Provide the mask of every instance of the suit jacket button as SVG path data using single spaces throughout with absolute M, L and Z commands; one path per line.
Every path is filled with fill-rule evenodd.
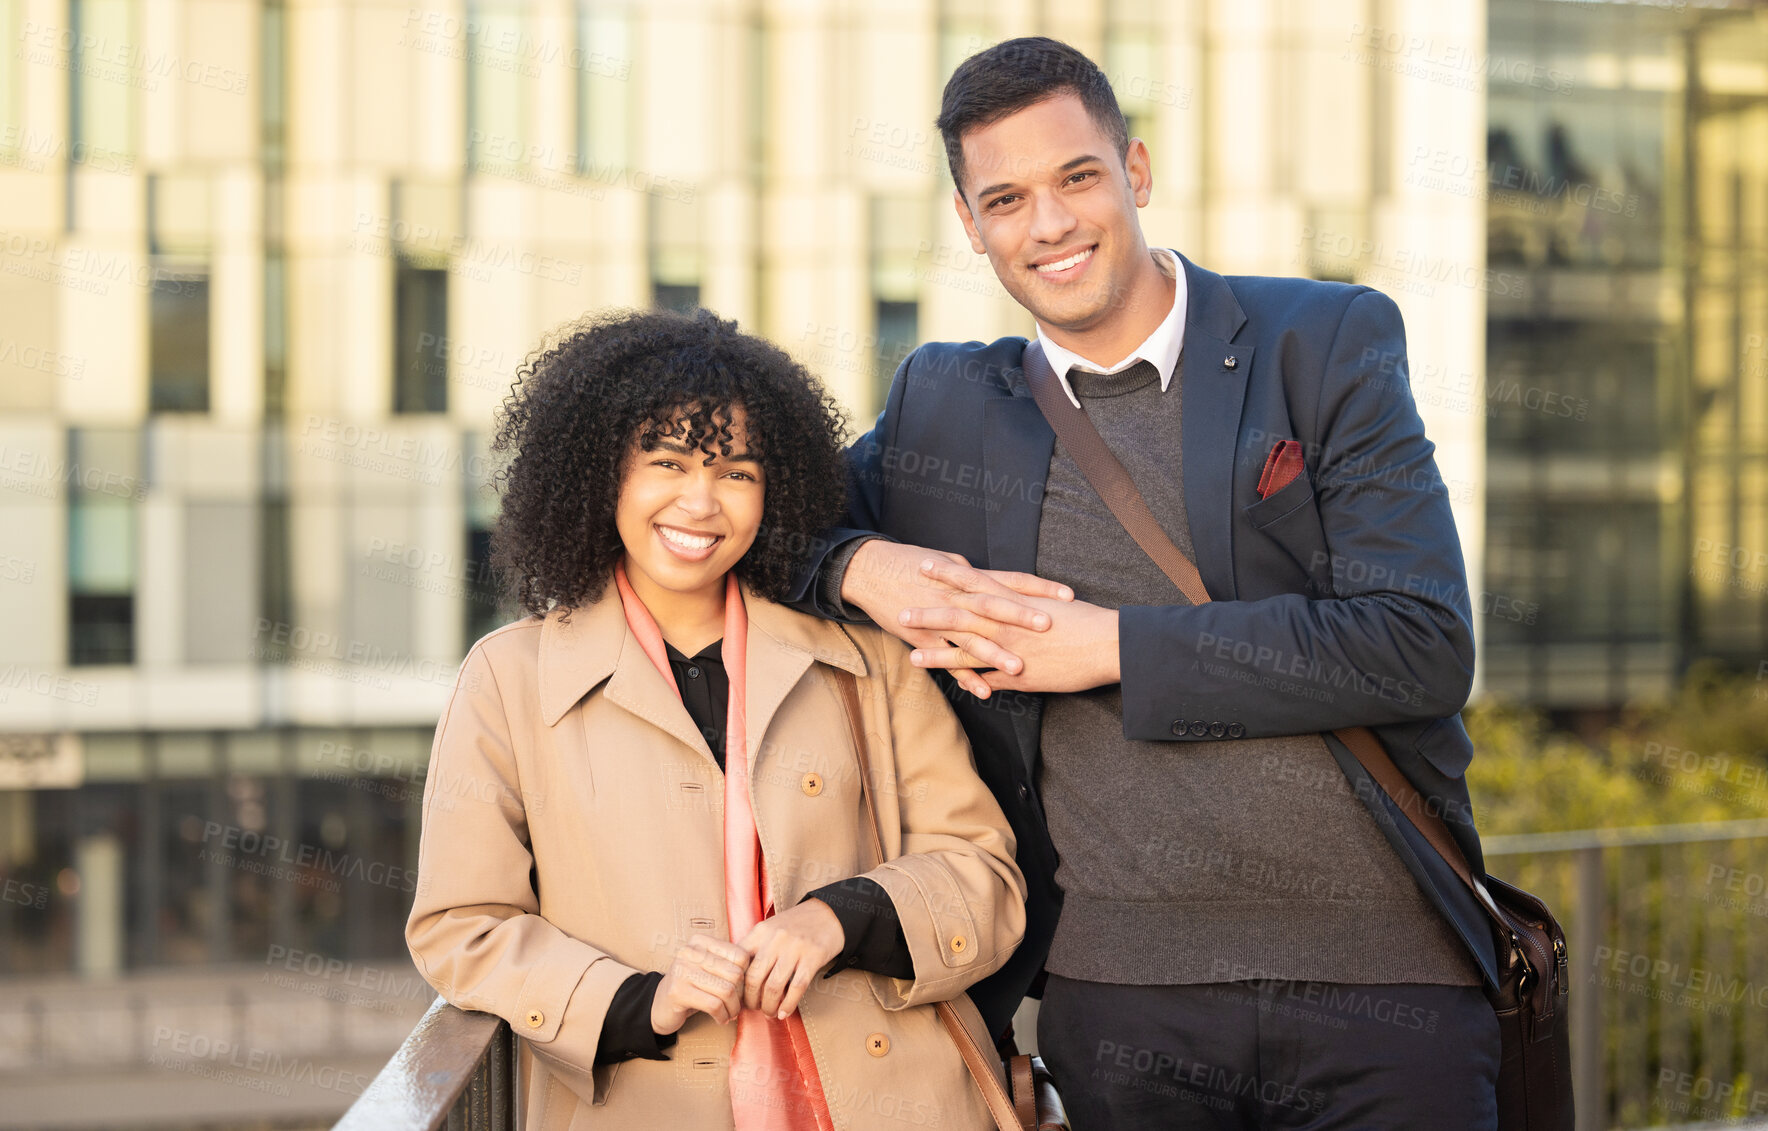
M 1017 787 L 1018 796 L 1022 800 L 1027 800 L 1029 797 L 1029 788 L 1025 783 L 1021 782 Z
M 875 1057 L 882 1057 L 887 1054 L 890 1048 L 890 1040 L 888 1036 L 882 1033 L 874 1033 L 866 1038 L 866 1048 L 869 1054 Z
M 1208 729 L 1211 737 L 1219 739 L 1223 737 L 1226 733 L 1226 726 L 1222 723 L 1218 721 L 1210 724 Z
M 1181 737 L 1185 735 L 1187 726 L 1186 721 L 1182 719 L 1178 719 L 1173 722 L 1171 729 L 1172 735 Z
M 545 1022 L 544 1014 L 539 1010 L 531 1010 L 527 1012 L 525 1019 L 527 1025 L 531 1028 L 539 1028 L 543 1026 Z
M 1208 725 L 1201 721 L 1195 721 L 1190 724 L 1189 733 L 1195 737 L 1202 737 L 1206 735 L 1208 731 Z
M 1245 736 L 1246 731 L 1242 723 L 1236 722 L 1231 722 L 1227 728 L 1228 737 L 1237 739 Z
M 813 772 L 804 774 L 801 784 L 803 793 L 813 797 L 819 795 L 823 788 L 823 783 L 821 777 Z

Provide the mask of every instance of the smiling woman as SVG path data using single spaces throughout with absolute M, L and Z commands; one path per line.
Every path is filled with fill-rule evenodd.
M 504 411 L 492 450 L 514 456 L 498 476 L 504 504 L 493 541 L 494 566 L 512 584 L 517 602 L 528 612 L 544 615 L 554 604 L 570 608 L 598 598 L 630 544 L 616 516 L 623 481 L 644 497 L 704 478 L 706 494 L 673 508 L 667 518 L 632 519 L 672 527 L 688 540 L 711 533 L 724 537 L 700 572 L 716 580 L 728 569 L 769 599 L 783 598 L 803 552 L 840 516 L 846 475 L 839 448 L 840 410 L 808 373 L 782 350 L 707 312 L 650 311 L 609 314 L 579 322 L 525 361 Z M 726 499 L 739 508 L 747 500 L 758 508 L 755 528 L 739 541 L 720 508 Z M 663 550 L 661 533 L 631 540 L 643 557 Z
M 733 1127 L 736 1131 L 829 1131 L 913 1095 L 921 1123 L 987 1127 L 990 1113 L 933 1005 L 948 1000 L 979 1051 L 988 1033 L 963 991 L 1002 965 L 1022 935 L 1024 887 L 1010 826 L 978 775 L 953 711 L 901 643 L 874 626 L 840 626 L 778 604 L 805 556 L 841 511 L 845 480 L 837 412 L 821 387 L 780 349 L 703 311 L 615 314 L 579 324 L 524 363 L 495 443 L 510 455 L 493 555 L 531 616 L 486 635 L 467 656 L 432 750 L 429 781 L 470 784 L 426 791 L 418 880 L 405 936 L 420 974 L 453 1005 L 502 1015 L 520 1034 L 529 1128 Z

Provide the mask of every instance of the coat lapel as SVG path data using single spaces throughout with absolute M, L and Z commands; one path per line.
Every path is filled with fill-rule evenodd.
M 684 707 L 677 692 L 651 662 L 627 624 L 618 595 L 611 583 L 599 601 L 576 609 L 566 621 L 557 609 L 548 615 L 543 631 L 540 670 L 540 696 L 545 724 L 552 726 L 603 679 L 607 680 L 606 699 L 669 734 L 712 761 L 712 752 Z
M 542 721 L 552 727 L 584 697 L 605 680 L 607 700 L 672 736 L 711 761 L 713 755 L 674 688 L 654 666 L 627 625 L 618 595 L 611 584 L 599 600 L 575 610 L 567 621 L 558 609 L 548 614 L 543 629 L 539 672 Z M 865 677 L 868 669 L 856 645 L 838 624 L 802 614 L 756 596 L 744 585 L 745 607 L 749 616 L 746 711 L 748 759 L 752 770 L 771 719 L 813 663 L 820 661 Z
M 1188 299 L 1181 359 L 1183 488 L 1189 529 L 1199 572 L 1212 599 L 1237 600 L 1232 557 L 1233 500 L 1232 483 L 1242 410 L 1255 353 L 1252 346 L 1232 343 L 1247 318 L 1221 275 L 1199 268 L 1181 256 L 1187 279 Z
M 804 614 L 758 597 L 744 585 L 743 592 L 749 619 L 745 713 L 748 764 L 752 777 L 768 728 L 783 702 L 814 663 L 820 661 L 848 671 L 863 679 L 868 667 L 855 644 L 839 624 Z

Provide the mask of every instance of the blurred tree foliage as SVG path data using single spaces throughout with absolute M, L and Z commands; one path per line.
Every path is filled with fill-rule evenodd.
M 1543 714 L 1486 700 L 1463 713 L 1476 751 L 1467 775 L 1480 830 L 1487 835 L 1539 832 L 1615 826 L 1673 824 L 1768 817 L 1768 682 L 1730 675 L 1712 666 L 1693 668 L 1670 702 L 1629 710 L 1620 721 L 1592 739 L 1552 729 Z

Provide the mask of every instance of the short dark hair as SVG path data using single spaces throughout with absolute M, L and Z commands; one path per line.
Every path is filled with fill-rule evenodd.
M 1117 149 L 1120 160 L 1126 156 L 1129 142 L 1128 125 L 1108 78 L 1090 58 L 1071 46 L 1048 37 L 1022 37 L 1001 42 L 967 58 L 958 66 L 944 88 L 940 113 L 936 123 L 941 133 L 948 162 L 956 187 L 963 193 L 962 134 L 989 125 L 1030 106 L 1070 92 L 1077 96 L 1088 113 Z
M 492 539 L 492 565 L 522 609 L 542 616 L 554 605 L 573 608 L 598 599 L 625 550 L 614 521 L 629 447 L 636 438 L 644 449 L 668 438 L 705 453 L 732 454 L 732 410 L 740 404 L 746 412 L 747 446 L 763 469 L 764 499 L 760 531 L 733 571 L 762 597 L 783 601 L 798 569 L 843 511 L 847 468 L 840 447 L 845 424 L 840 409 L 815 378 L 783 350 L 702 309 L 687 313 L 653 310 L 612 312 L 578 321 L 526 359 L 500 416 L 492 450 L 514 456 L 494 477 L 504 498 Z

